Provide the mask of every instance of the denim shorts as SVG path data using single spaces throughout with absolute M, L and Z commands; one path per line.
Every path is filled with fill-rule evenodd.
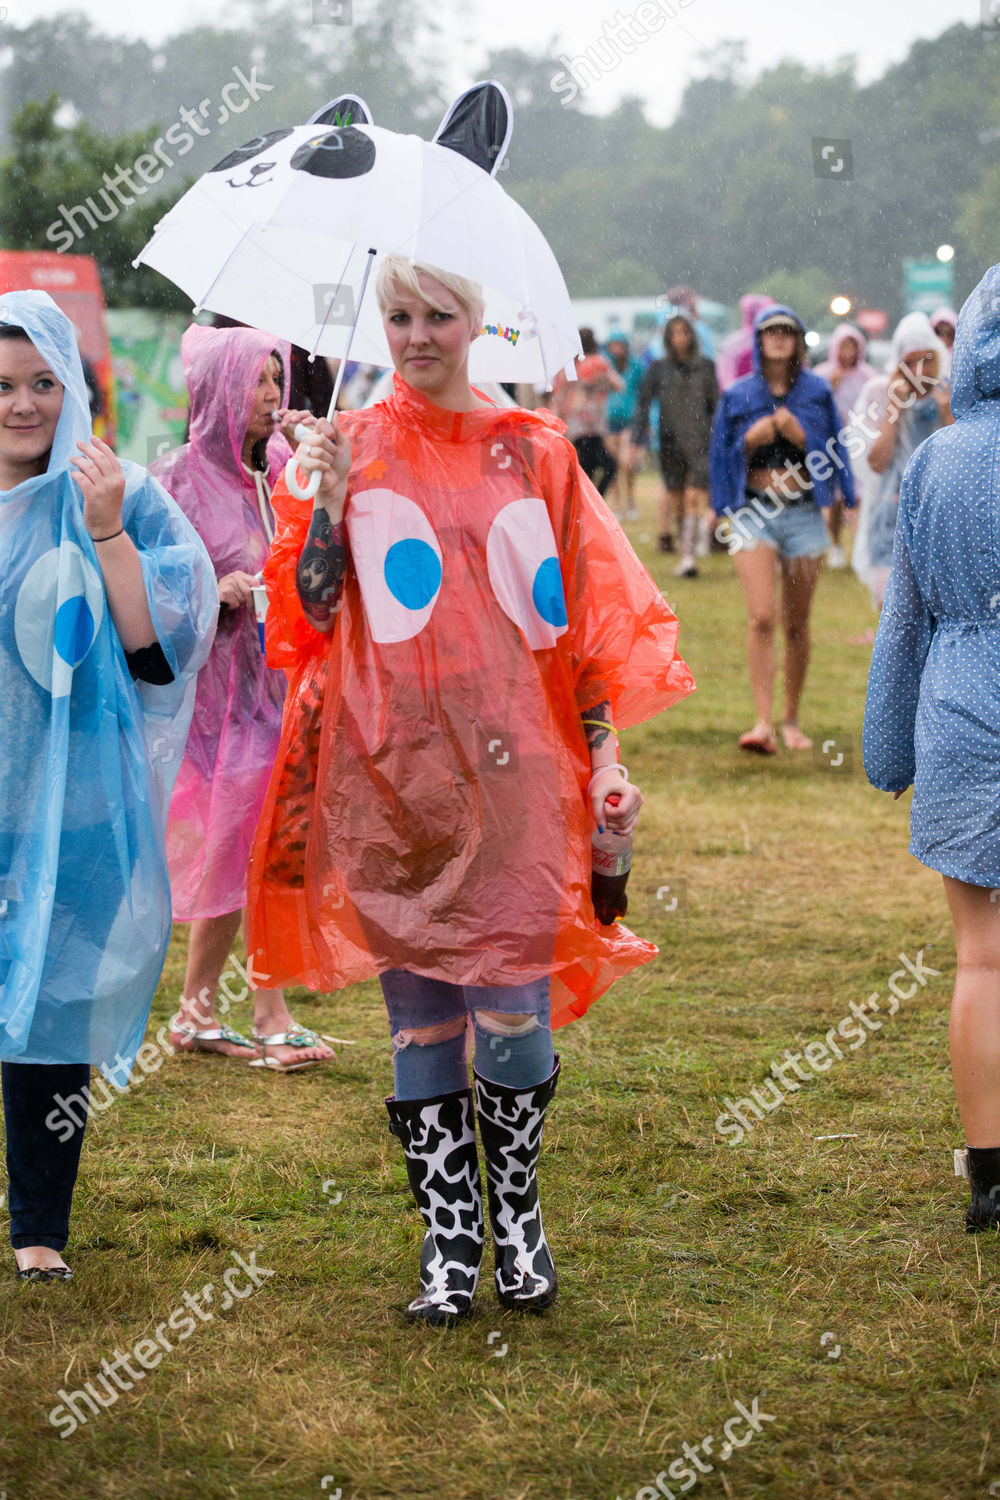
M 730 515 L 731 529 L 727 541 L 732 553 L 752 550 L 762 543 L 774 548 L 780 557 L 788 559 L 823 557 L 829 544 L 825 521 L 822 512 L 812 499 L 803 503 L 789 504 L 778 497 L 774 499 L 761 495 Z

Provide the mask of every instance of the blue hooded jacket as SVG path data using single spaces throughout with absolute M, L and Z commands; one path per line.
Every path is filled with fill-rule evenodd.
M 712 507 L 716 514 L 733 513 L 744 506 L 748 456 L 743 442 L 747 431 L 757 420 L 785 406 L 801 424 L 806 438 L 806 466 L 812 479 L 815 501 L 823 509 L 831 504 L 838 486 L 849 508 L 855 505 L 854 482 L 847 453 L 839 436 L 841 428 L 830 383 L 805 366 L 804 324 L 790 308 L 771 304 L 759 312 L 754 324 L 753 373 L 736 381 L 723 394 L 716 409 L 709 453 L 709 470 Z M 794 384 L 784 398 L 774 397 L 762 373 L 759 334 L 761 322 L 782 314 L 799 329 L 802 364 Z
M 913 783 L 910 852 L 927 865 L 959 880 L 990 887 L 1000 884 L 1000 266 L 993 266 L 966 302 L 959 318 L 952 368 L 951 407 L 956 422 L 935 432 L 914 452 L 903 475 L 890 578 L 871 662 L 863 734 L 864 765 L 870 782 L 884 791 L 898 791 Z
M 47 470 L 0 493 L 0 1059 L 35 1063 L 93 1063 L 123 1087 L 142 1037 L 169 941 L 171 912 L 163 832 L 166 804 L 188 732 L 196 675 L 211 646 L 219 606 L 214 571 L 201 540 L 174 502 L 145 470 L 126 462 L 122 525 L 138 550 L 153 625 L 173 680 L 163 685 L 133 681 L 105 594 L 102 565 L 84 521 L 83 500 L 70 460 L 92 433 L 87 393 L 73 325 L 47 293 L 31 291 L 0 294 L 0 324 L 22 328 L 64 391 Z

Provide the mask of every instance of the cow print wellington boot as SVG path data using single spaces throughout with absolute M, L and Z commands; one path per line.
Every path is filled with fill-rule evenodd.
M 550 1077 L 530 1088 L 509 1088 L 490 1081 L 474 1070 L 479 1126 L 485 1154 L 489 1212 L 495 1247 L 496 1285 L 502 1306 L 540 1312 L 556 1301 L 557 1275 L 542 1224 L 537 1187 L 536 1171 L 546 1110 L 556 1088 L 560 1067 L 557 1056 Z
M 477 1285 L 484 1243 L 482 1197 L 471 1088 L 432 1098 L 408 1101 L 386 1098 L 391 1130 L 402 1143 L 410 1188 L 427 1229 L 420 1259 L 420 1295 L 407 1306 L 410 1320 L 445 1326 L 468 1314 Z

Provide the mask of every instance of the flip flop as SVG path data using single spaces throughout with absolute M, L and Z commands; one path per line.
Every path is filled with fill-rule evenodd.
M 317 1047 L 321 1040 L 330 1040 L 292 1021 L 285 1032 L 265 1035 L 253 1032 L 254 1042 L 261 1048 L 262 1056 L 250 1062 L 251 1067 L 265 1068 L 274 1072 L 289 1073 L 323 1065 L 333 1060 L 316 1058 L 284 1062 L 267 1056 L 267 1047 L 289 1046 L 298 1049 Z
M 172 1034 L 192 1042 L 193 1048 L 182 1047 L 173 1049 L 179 1052 L 196 1052 L 239 1060 L 236 1056 L 202 1044 L 209 1042 L 223 1040 L 254 1052 L 257 1050 L 256 1043 L 223 1022 L 218 1028 L 197 1029 L 185 1023 L 172 1028 Z

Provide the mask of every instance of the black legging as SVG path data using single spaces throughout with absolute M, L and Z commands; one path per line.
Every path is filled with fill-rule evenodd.
M 573 441 L 582 468 L 603 497 L 617 473 L 618 463 L 606 446 L 602 436 L 595 434 L 579 437 Z

